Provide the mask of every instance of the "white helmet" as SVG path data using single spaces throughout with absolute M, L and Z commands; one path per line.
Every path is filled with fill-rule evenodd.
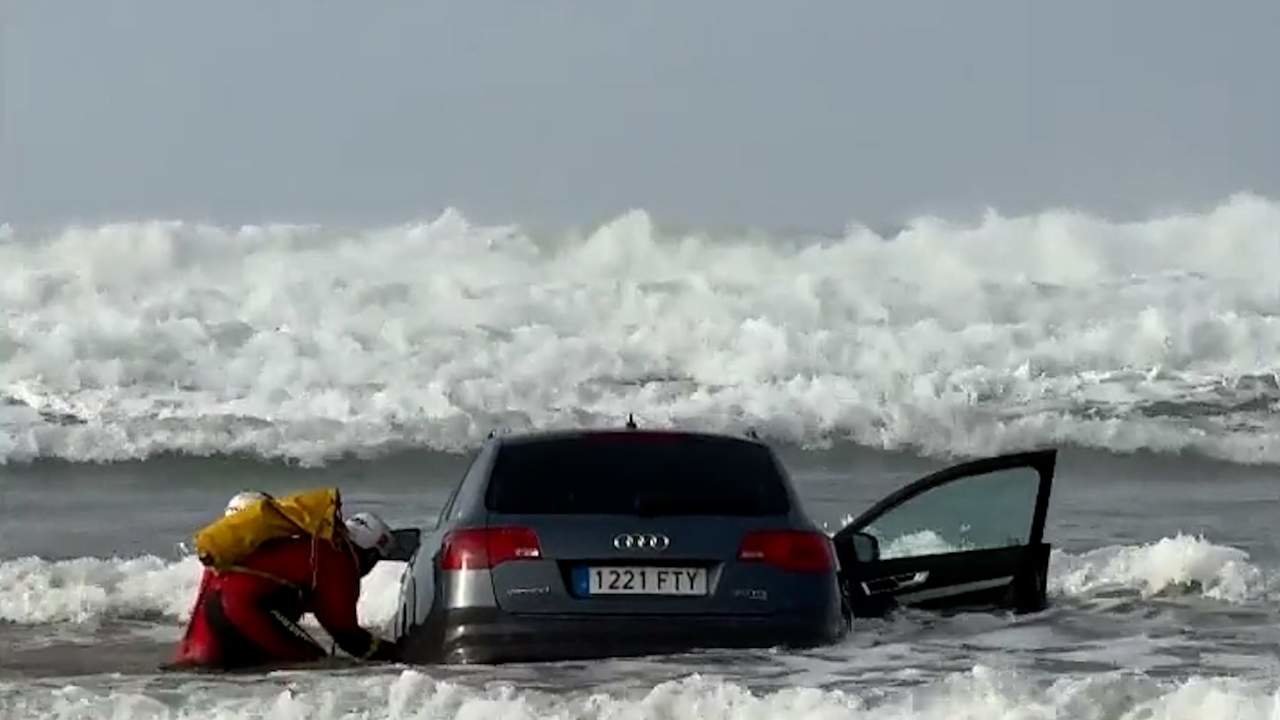
M 243 491 L 232 497 L 228 503 L 224 512 L 224 516 L 229 516 L 242 510 L 257 502 L 268 499 L 268 495 L 264 493 L 256 491 Z
M 348 536 L 354 545 L 365 550 L 376 549 L 381 557 L 385 557 L 392 551 L 395 539 L 390 528 L 385 521 L 373 513 L 362 512 L 345 519 L 345 523 Z

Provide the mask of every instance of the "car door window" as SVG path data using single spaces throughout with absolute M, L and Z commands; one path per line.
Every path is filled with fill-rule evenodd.
M 957 479 L 927 490 L 899 504 L 873 520 L 862 531 L 876 537 L 879 544 L 879 558 L 883 560 L 1025 545 L 1029 542 L 1040 481 L 1039 473 L 1031 467 L 1016 467 Z

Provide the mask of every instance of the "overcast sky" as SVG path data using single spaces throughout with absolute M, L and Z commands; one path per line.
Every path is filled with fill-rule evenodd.
M 121 1 L 0 0 L 3 16 L 3 109 L 0 115 L 0 220 L 20 225 L 161 217 L 237 223 L 273 220 L 362 224 L 429 218 L 451 204 L 480 221 L 587 225 L 637 206 L 670 223 L 837 230 L 850 220 L 889 225 L 921 212 L 968 218 L 990 206 L 1008 214 L 1068 205 L 1122 217 L 1204 207 L 1240 190 L 1280 196 L 1280 1 L 1216 2 L 1178 0 L 1035 2 L 808 2 L 804 0 L 665 2 L 321 2 L 317 0 Z

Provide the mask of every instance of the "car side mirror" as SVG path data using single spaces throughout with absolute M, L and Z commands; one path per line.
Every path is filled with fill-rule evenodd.
M 863 532 L 855 532 L 850 537 L 855 559 L 859 562 L 873 562 L 879 559 L 880 555 L 880 551 L 878 539 L 873 535 Z
M 384 559 L 389 560 L 406 562 L 410 560 L 419 547 L 421 539 L 421 531 L 417 528 L 404 528 L 391 531 L 395 542 L 393 549 Z

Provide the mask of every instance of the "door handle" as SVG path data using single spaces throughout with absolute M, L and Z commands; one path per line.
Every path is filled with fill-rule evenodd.
M 861 586 L 867 595 L 873 595 L 899 591 L 924 584 L 928 579 L 929 571 L 917 571 L 878 578 L 862 582 Z

